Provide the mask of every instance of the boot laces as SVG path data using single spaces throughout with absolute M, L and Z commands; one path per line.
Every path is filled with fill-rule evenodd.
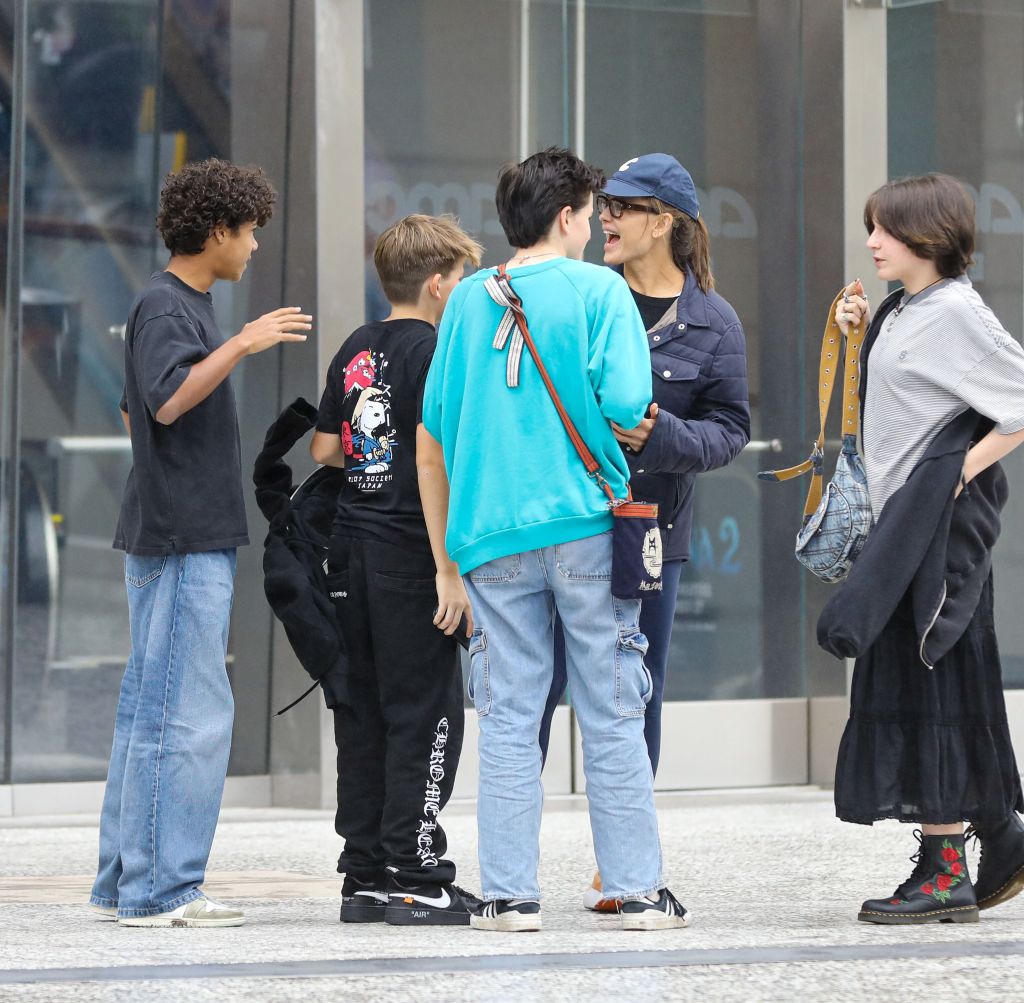
M 905 896 L 908 891 L 925 877 L 930 867 L 930 862 L 924 857 L 923 834 L 920 829 L 915 829 L 912 834 L 918 843 L 918 849 L 907 858 L 915 865 L 910 875 L 896 890 L 895 894 Z

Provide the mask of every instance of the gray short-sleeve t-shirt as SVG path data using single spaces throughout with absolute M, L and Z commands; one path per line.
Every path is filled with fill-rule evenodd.
M 870 353 L 868 381 L 863 420 L 863 453 L 873 514 L 876 521 L 887 499 L 903 485 L 940 430 L 969 407 L 992 420 L 1002 435 L 1024 430 L 1024 351 L 1002 326 L 965 275 L 955 279 L 945 279 L 915 296 L 904 298 L 904 308 L 890 312 Z

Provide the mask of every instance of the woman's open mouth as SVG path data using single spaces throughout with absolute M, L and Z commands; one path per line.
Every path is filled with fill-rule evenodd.
M 619 242 L 621 238 L 619 234 L 605 230 L 605 247 L 610 248 Z

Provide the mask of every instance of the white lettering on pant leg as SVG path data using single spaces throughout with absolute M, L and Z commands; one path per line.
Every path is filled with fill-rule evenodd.
M 448 718 L 442 718 L 437 724 L 428 763 L 428 780 L 424 793 L 423 817 L 420 821 L 417 831 L 417 853 L 423 867 L 437 866 L 438 860 L 433 851 L 434 838 L 432 834 L 437 828 L 436 818 L 439 813 L 441 790 L 439 784 L 445 777 L 445 753 L 449 730 Z

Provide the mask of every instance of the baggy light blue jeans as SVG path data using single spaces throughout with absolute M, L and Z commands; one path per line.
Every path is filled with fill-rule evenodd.
M 226 670 L 226 651 L 237 553 L 231 549 L 160 557 L 125 556 L 125 571 L 132 649 L 121 686 L 100 827 L 99 866 L 90 901 L 97 905 L 117 908 L 119 916 L 148 916 L 171 910 L 198 898 L 218 818 L 231 743 L 233 700 Z
M 476 625 L 470 648 L 470 691 L 480 722 L 478 832 L 483 897 L 540 899 L 537 870 L 543 797 L 539 729 L 553 675 L 553 626 L 556 607 L 564 627 L 569 684 L 583 740 L 584 763 L 594 849 L 606 895 L 616 898 L 648 894 L 663 887 L 661 852 L 654 801 L 652 771 L 644 736 L 644 713 L 653 687 L 643 659 L 648 645 L 638 626 L 640 602 L 613 599 L 610 590 L 612 549 L 611 532 L 494 560 L 475 569 L 465 577 Z

